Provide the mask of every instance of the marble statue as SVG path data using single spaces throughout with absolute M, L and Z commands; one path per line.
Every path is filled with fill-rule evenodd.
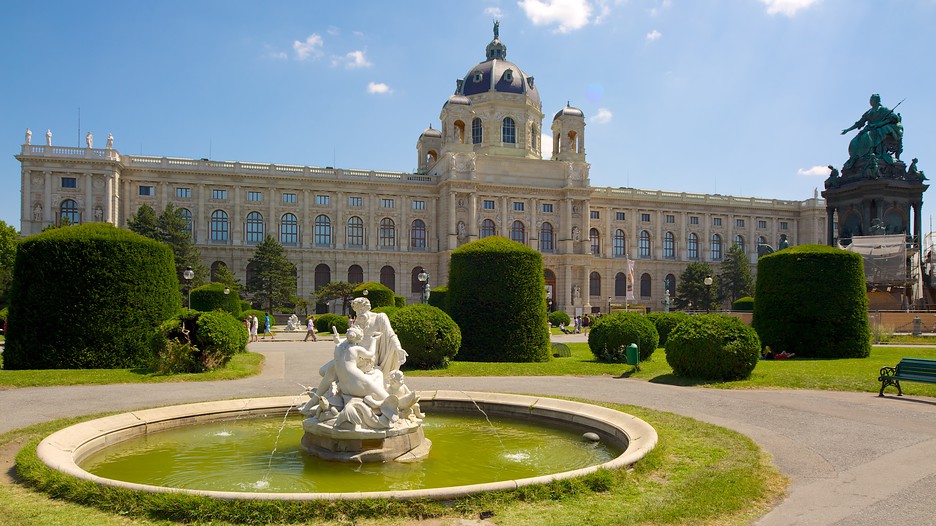
M 112 149 L 113 147 L 114 138 L 113 135 L 109 133 L 106 142 L 106 149 Z
M 292 314 L 287 320 L 287 324 L 286 331 L 297 331 L 302 330 L 299 324 L 299 320 L 296 314 Z
M 25 145 L 30 145 L 31 143 L 32 133 L 30 128 L 27 128 L 25 134 Z
M 573 241 L 577 241 L 576 242 L 581 240 L 581 232 L 578 226 L 574 226 L 572 229 L 572 235 Z
M 50 129 L 47 129 L 46 136 L 46 145 L 48 146 L 52 146 L 52 133 Z
M 91 149 L 93 146 L 93 136 L 91 132 L 89 131 L 86 136 L 86 142 L 87 148 Z
M 367 347 L 371 344 L 370 340 L 380 334 L 377 350 L 376 364 L 386 377 L 393 371 L 399 369 L 406 361 L 407 353 L 402 347 L 398 338 L 392 328 L 387 313 L 372 313 L 370 301 L 364 296 L 353 299 L 351 305 L 356 315 L 354 325 L 360 327 L 364 333 L 364 340 L 362 344 Z
M 33 209 L 33 220 L 36 221 L 41 221 L 42 219 L 42 207 L 41 205 L 37 203 Z

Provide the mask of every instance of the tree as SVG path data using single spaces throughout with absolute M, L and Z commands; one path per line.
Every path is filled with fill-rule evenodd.
M 725 259 L 719 267 L 719 279 L 720 295 L 733 303 L 739 298 L 752 295 L 754 290 L 754 282 L 751 267 L 747 260 L 744 250 L 737 245 L 733 245 L 728 251 Z
M 128 221 L 128 227 L 131 231 L 161 242 L 169 246 L 173 252 L 176 271 L 181 287 L 199 286 L 207 282 L 208 269 L 200 263 L 200 256 L 197 248 L 192 239 L 189 222 L 180 209 L 175 208 L 171 203 L 157 216 L 153 208 L 147 204 L 142 205 L 138 210 Z M 194 279 L 189 283 L 183 278 L 183 273 L 190 266 L 195 273 Z
M 718 308 L 718 278 L 714 276 L 713 270 L 707 263 L 699 262 L 694 262 L 689 264 L 680 276 L 674 301 L 678 309 L 700 309 L 708 311 Z M 706 285 L 704 281 L 708 278 L 712 278 L 712 285 Z
M 7 304 L 7 295 L 12 282 L 13 268 L 15 257 L 17 244 L 19 240 L 20 234 L 15 228 L 0 220 L 0 309 Z
M 127 225 L 128 229 L 136 233 L 152 239 L 160 240 L 157 230 L 157 216 L 155 211 L 149 204 L 143 204 L 137 211 L 128 221 Z
M 241 290 L 243 286 L 230 269 L 225 265 L 222 264 L 217 266 L 212 276 L 211 281 L 223 284 L 231 290 L 231 291 L 236 293 Z
M 315 290 L 311 294 L 316 300 L 316 302 L 326 302 L 337 299 L 341 299 L 342 315 L 346 314 L 348 305 L 350 304 L 356 285 L 342 281 L 333 281 Z
M 285 255 L 285 249 L 273 236 L 267 235 L 263 241 L 257 246 L 254 256 L 249 260 L 249 264 L 254 270 L 247 283 L 247 291 L 253 294 L 254 299 L 262 305 L 267 305 L 267 311 L 273 311 L 275 307 L 286 305 L 296 293 L 295 265 L 289 261 Z

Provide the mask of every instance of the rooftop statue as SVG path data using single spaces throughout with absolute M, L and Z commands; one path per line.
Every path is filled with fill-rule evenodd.
M 870 173 L 875 173 L 875 166 L 872 166 L 872 160 L 882 161 L 888 165 L 893 165 L 899 158 L 902 151 L 903 128 L 901 122 L 901 116 L 892 109 L 882 105 L 880 95 L 872 94 L 869 101 L 871 106 L 853 125 L 841 131 L 842 136 L 852 130 L 859 130 L 858 134 L 850 140 L 848 149 L 850 157 L 843 167 L 843 174 L 862 175 L 866 170 Z

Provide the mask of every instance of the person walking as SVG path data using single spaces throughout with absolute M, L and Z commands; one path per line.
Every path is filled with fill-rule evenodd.
M 307 333 L 303 341 L 307 341 L 311 337 L 313 342 L 317 342 L 317 337 L 315 333 L 315 329 L 314 325 L 315 319 L 314 315 L 310 315 L 307 321 Z
M 263 340 L 270 334 L 271 340 L 273 339 L 273 335 L 271 331 L 271 317 L 269 313 L 265 313 L 265 318 L 264 333 Z
M 583 334 L 587 336 L 589 332 L 589 328 L 591 323 L 591 320 L 588 314 L 585 314 L 582 318 L 582 324 Z
M 256 315 L 252 315 L 251 317 L 250 330 L 250 334 L 249 341 L 254 342 L 258 341 L 258 329 L 259 321 Z

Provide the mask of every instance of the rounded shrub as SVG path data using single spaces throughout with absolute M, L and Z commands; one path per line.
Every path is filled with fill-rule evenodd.
M 734 301 L 732 305 L 732 310 L 740 312 L 753 312 L 754 308 L 754 298 L 750 296 L 745 296 Z
M 669 334 L 673 328 L 683 321 L 689 318 L 688 314 L 682 311 L 662 312 L 651 312 L 646 315 L 654 324 L 659 334 L 659 345 L 664 348 Z
M 378 313 L 385 313 L 389 318 L 396 312 L 401 309 L 395 306 L 385 306 L 380 308 L 372 309 L 373 312 Z
M 695 315 L 681 323 L 670 333 L 666 350 L 666 359 L 676 376 L 714 380 L 736 380 L 747 378 L 756 366 L 760 357 L 761 343 L 755 330 L 734 317 L 718 314 Z
M 370 303 L 372 308 L 384 306 L 394 306 L 395 302 L 394 298 L 395 294 L 391 289 L 379 283 L 373 282 L 367 282 L 357 285 L 354 289 L 352 295 L 352 299 L 357 297 L 366 296 Z
M 349 325 L 348 317 L 332 313 L 326 313 L 317 317 L 314 323 L 316 332 L 326 332 L 331 333 L 332 329 L 333 325 L 341 335 L 347 331 Z
M 255 309 L 250 309 L 241 312 L 241 318 L 249 316 L 256 316 L 258 320 L 258 331 L 262 332 L 263 328 L 264 321 L 266 313 L 264 311 Z
M 241 315 L 241 301 L 235 292 L 229 290 L 229 294 L 224 294 L 225 284 L 215 282 L 192 289 L 191 294 L 191 308 L 198 311 L 207 312 L 220 309 L 232 314 L 236 317 Z
M 447 304 L 448 286 L 439 286 L 431 289 L 428 304 L 436 307 L 444 311 L 448 312 Z
M 603 362 L 618 363 L 626 362 L 625 348 L 631 344 L 638 344 L 639 360 L 644 361 L 652 355 L 659 343 L 659 335 L 655 326 L 645 315 L 632 312 L 617 312 L 612 314 L 602 316 L 592 324 L 588 336 L 588 344 L 591 351 L 598 360 Z
M 462 341 L 461 331 L 452 318 L 439 308 L 423 304 L 416 304 L 399 309 L 389 315 L 391 324 L 403 347 L 408 354 L 405 366 L 416 368 L 429 369 L 446 368 L 453 357 L 457 354 Z
M 129 231 L 104 223 L 87 224 L 55 229 L 19 241 L 14 267 L 10 296 L 11 300 L 3 365 L 5 369 L 129 368 L 146 366 L 150 356 L 149 342 L 153 332 L 161 323 L 181 311 L 181 300 L 172 251 L 168 246 Z
M 823 245 L 799 245 L 761 257 L 758 262 L 753 319 L 752 323 L 763 345 L 768 346 L 776 353 L 789 352 L 801 357 L 830 358 L 859 358 L 869 356 L 871 348 L 871 333 L 868 317 L 868 302 L 863 261 L 859 254 Z
M 566 312 L 562 311 L 554 311 L 548 314 L 548 321 L 553 327 L 557 327 L 561 324 L 566 325 L 566 326 L 570 324 L 571 320 L 570 316 Z
M 406 306 L 406 299 L 404 296 L 398 295 L 394 295 L 394 301 L 393 305 L 398 308 L 402 308 Z
M 242 322 L 229 313 L 220 310 L 205 312 L 186 310 L 179 315 L 163 323 L 155 333 L 152 343 L 155 363 L 152 368 L 163 373 L 194 373 L 212 370 L 225 365 L 233 355 L 246 349 L 248 335 Z
M 462 346 L 459 352 L 459 359 L 469 361 L 515 362 L 531 362 L 548 361 L 550 353 L 550 337 L 547 324 L 544 274 L 541 254 L 525 245 L 497 236 L 491 236 L 462 246 L 452 252 L 450 263 L 448 303 L 449 313 L 462 331 Z

